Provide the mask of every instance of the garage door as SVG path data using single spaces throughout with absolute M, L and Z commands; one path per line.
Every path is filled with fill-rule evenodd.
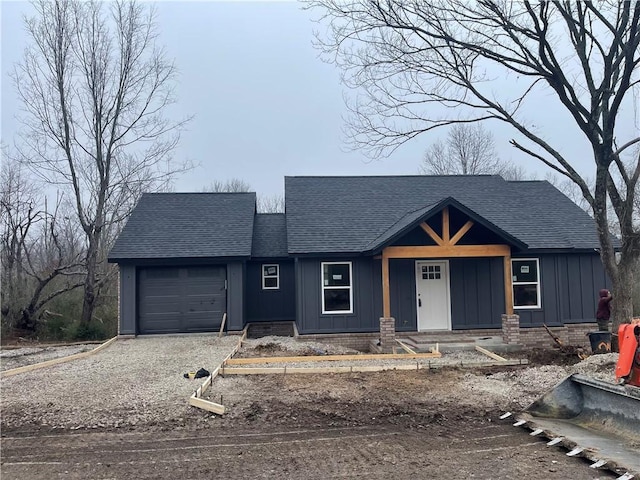
M 212 266 L 214 267 L 148 268 L 139 270 L 138 299 L 138 310 L 139 332 L 143 334 L 160 333 L 205 332 L 219 329 L 223 314 L 226 310 L 226 270 L 224 266 Z

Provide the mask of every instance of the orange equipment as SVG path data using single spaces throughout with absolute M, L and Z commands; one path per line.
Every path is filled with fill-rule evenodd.
M 630 324 L 624 324 L 620 325 L 618 333 L 619 349 L 619 358 L 616 367 L 616 379 L 622 383 L 635 386 L 640 388 L 640 323 L 637 319 Z

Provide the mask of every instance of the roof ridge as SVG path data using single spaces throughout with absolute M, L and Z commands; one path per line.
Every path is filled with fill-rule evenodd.
M 373 239 L 367 244 L 366 249 L 370 249 L 374 247 L 377 241 L 398 224 L 409 216 L 415 214 L 420 211 L 428 210 L 428 209 L 432 208 L 440 203 L 448 197 L 444 197 L 437 201 L 438 202 L 431 203 L 407 212 L 396 220 L 395 222 L 382 232 L 374 239 Z
M 246 192 L 143 192 L 144 195 L 177 195 L 175 196 L 182 195 L 226 195 L 249 194 L 256 194 L 256 191 L 250 191 Z
M 285 175 L 284 179 L 291 178 L 318 178 L 322 179 L 345 178 L 420 178 L 424 177 L 433 178 L 462 177 L 493 177 L 504 178 L 497 174 L 458 174 L 442 175 L 420 174 L 381 174 L 379 175 Z

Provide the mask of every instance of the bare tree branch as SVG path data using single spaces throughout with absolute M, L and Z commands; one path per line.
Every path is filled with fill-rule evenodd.
M 327 34 L 317 34 L 316 43 L 325 60 L 341 67 L 343 83 L 357 94 L 347 102 L 350 114 L 345 129 L 347 144 L 375 158 L 393 153 L 399 146 L 433 129 L 488 120 L 501 121 L 514 131 L 512 146 L 574 182 L 590 205 L 597 229 L 603 263 L 616 291 L 615 317 L 623 320 L 631 317 L 632 266 L 638 262 L 639 250 L 636 195 L 640 163 L 619 158 L 622 152 L 638 142 L 636 131 L 627 139 L 619 118 L 624 109 L 634 108 L 640 76 L 640 2 L 576 2 L 560 1 L 538 2 L 445 0 L 437 2 L 410 0 L 305 0 L 308 7 L 319 13 L 318 23 L 328 26 Z M 538 109 L 542 92 L 569 114 L 569 124 L 591 145 L 593 171 L 589 181 L 579 170 L 577 161 L 562 154 L 562 145 L 552 143 L 542 127 L 532 125 L 525 112 L 529 108 Z M 619 226 L 621 246 L 619 260 L 611 231 L 611 226 Z M 615 147 L 619 139 L 623 148 Z
M 23 126 L 21 152 L 23 161 L 46 183 L 63 187 L 73 200 L 76 217 L 84 233 L 86 245 L 84 263 L 86 270 L 82 318 L 84 324 L 91 320 L 99 289 L 99 279 L 105 267 L 106 253 L 121 225 L 143 192 L 165 189 L 176 175 L 190 168 L 190 163 L 172 161 L 171 154 L 179 140 L 181 131 L 189 119 L 170 120 L 163 115 L 173 102 L 176 68 L 156 42 L 155 12 L 151 6 L 127 0 L 118 0 L 110 3 L 74 0 L 39 0 L 35 2 L 36 15 L 25 22 L 31 41 L 22 62 L 15 67 L 14 81 L 26 113 L 22 119 Z

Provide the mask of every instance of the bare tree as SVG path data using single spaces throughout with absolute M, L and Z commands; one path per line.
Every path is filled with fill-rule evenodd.
M 495 141 L 493 135 L 480 124 L 454 124 L 449 130 L 445 141 L 439 140 L 432 144 L 427 150 L 422 164 L 420 168 L 421 173 L 433 175 L 476 175 L 483 174 L 500 175 L 509 180 L 518 180 L 530 178 L 523 167 L 509 164 L 499 158 L 495 149 Z
M 153 10 L 147 6 L 124 0 L 112 2 L 65 0 L 40 0 L 34 3 L 37 15 L 26 20 L 26 28 L 31 40 L 22 62 L 15 67 L 14 81 L 24 108 L 22 144 L 18 147 L 23 160 L 46 184 L 70 191 L 77 218 L 85 237 L 85 266 L 86 272 L 81 323 L 85 325 L 90 321 L 104 277 L 106 241 L 114 236 L 106 234 L 126 217 L 142 192 L 160 188 L 188 166 L 173 162 L 170 155 L 176 146 L 185 120 L 171 121 L 164 117 L 165 108 L 174 101 L 173 92 L 176 69 L 156 43 L 157 36 Z
M 257 211 L 260 213 L 284 213 L 285 209 L 285 204 L 284 195 L 275 194 L 270 196 L 263 195 L 259 195 L 257 199 Z
M 640 157 L 635 155 L 625 162 L 623 158 L 631 146 L 640 142 L 637 131 L 625 134 L 618 117 L 638 97 L 640 50 L 640 2 L 537 2 L 448 0 L 436 2 L 408 0 L 309 0 L 308 6 L 317 7 L 329 29 L 328 38 L 317 37 L 327 59 L 336 63 L 343 69 L 343 82 L 363 93 L 350 106 L 352 115 L 347 127 L 352 146 L 365 149 L 371 156 L 385 155 L 412 138 L 436 128 L 455 123 L 470 123 L 488 120 L 501 122 L 511 127 L 516 137 L 510 142 L 514 147 L 539 161 L 576 184 L 589 204 L 596 223 L 603 263 L 613 285 L 615 300 L 613 307 L 614 326 L 632 317 L 633 268 L 640 254 L 640 226 L 633 219 L 636 188 L 640 174 Z M 545 102 L 556 102 L 567 115 L 563 126 L 575 128 L 589 144 L 593 153 L 594 185 L 590 186 L 577 170 L 577 161 L 564 155 L 560 144 L 552 145 L 543 126 L 532 124 L 525 114 L 527 108 L 540 108 L 538 93 L 545 91 Z M 620 226 L 621 249 L 617 262 L 607 211 L 609 201 Z M 498 79 L 507 79 L 509 87 L 502 89 L 497 84 Z M 614 180 L 615 176 L 621 179 L 621 188 Z M 554 123 L 547 129 L 557 129 L 558 125 Z
M 489 174 L 498 173 L 502 165 L 496 153 L 493 135 L 480 124 L 457 124 L 450 128 L 447 135 L 446 141 L 438 140 L 428 148 L 423 161 L 422 169 L 423 173 L 437 175 L 450 175 L 459 174 L 466 175 Z
M 215 180 L 207 186 L 203 188 L 202 192 L 220 193 L 249 192 L 253 191 L 251 185 L 247 182 L 241 179 L 236 178 L 232 178 L 225 181 Z M 266 196 L 260 195 L 257 197 L 256 208 L 257 212 L 262 213 L 284 213 L 284 197 L 281 195 Z
M 237 192 L 251 192 L 251 185 L 245 181 L 241 179 L 236 178 L 232 178 L 225 181 L 216 180 L 211 183 L 207 186 L 203 188 L 202 192 L 217 192 L 215 193 L 226 192 L 230 193 Z
M 3 323 L 8 326 L 35 332 L 41 310 L 53 299 L 83 285 L 81 256 L 83 251 L 71 222 L 60 211 L 61 201 L 57 202 L 52 212 L 48 210 L 46 200 L 41 192 L 23 169 L 9 159 L 5 158 L 0 178 L 0 221 L 1 227 L 0 248 L 2 264 L 2 313 Z M 63 281 L 56 281 L 63 276 Z

